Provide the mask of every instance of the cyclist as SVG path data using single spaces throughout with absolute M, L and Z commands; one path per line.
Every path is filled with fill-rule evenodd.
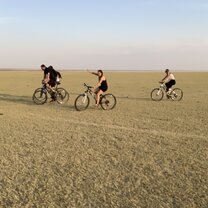
M 94 87 L 94 91 L 96 95 L 96 106 L 99 106 L 100 99 L 100 95 L 107 91 L 108 87 L 107 81 L 104 75 L 102 70 L 98 70 L 97 72 L 90 72 L 88 69 L 88 72 L 94 75 L 98 76 L 98 82 Z
M 41 68 L 44 72 L 44 76 L 42 82 L 46 84 L 52 92 L 51 94 L 51 98 L 52 100 L 50 101 L 55 101 L 54 92 L 53 94 L 54 90 L 53 87 L 55 87 L 56 83 L 59 82 L 59 79 L 62 78 L 60 73 L 55 70 L 52 66 L 47 67 L 43 64 L 42 63 Z
M 47 67 L 43 64 L 42 63 L 41 68 L 44 72 L 43 82 L 44 82 L 50 85 L 50 87 L 54 87 L 57 81 L 58 83 L 60 80 L 60 78 L 62 78 L 61 74 L 57 71 L 51 66 Z
M 165 71 L 166 75 L 160 82 L 160 83 L 164 83 L 165 82 L 166 87 L 166 91 L 168 95 L 171 93 L 171 87 L 176 84 L 176 81 L 174 75 L 169 71 L 171 70 L 167 69 Z

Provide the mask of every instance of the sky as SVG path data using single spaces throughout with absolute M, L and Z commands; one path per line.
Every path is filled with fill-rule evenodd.
M 41 64 L 52 65 L 58 69 L 93 69 L 116 70 L 161 70 L 167 68 L 175 70 L 208 70 L 208 0 L 0 0 L 0 68 L 37 69 Z

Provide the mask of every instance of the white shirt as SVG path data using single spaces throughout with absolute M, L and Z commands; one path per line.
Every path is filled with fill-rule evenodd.
M 172 80 L 175 80 L 175 78 L 173 74 L 171 72 L 166 79 L 166 82 L 168 82 Z

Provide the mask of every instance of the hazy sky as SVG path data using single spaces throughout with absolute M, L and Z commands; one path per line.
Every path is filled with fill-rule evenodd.
M 0 68 L 37 68 L 43 63 L 50 65 L 60 69 L 64 68 L 71 69 L 95 69 L 99 68 L 106 69 L 127 69 L 131 70 L 135 69 L 148 70 L 169 68 L 177 70 L 208 70 L 208 0 L 0 0 Z

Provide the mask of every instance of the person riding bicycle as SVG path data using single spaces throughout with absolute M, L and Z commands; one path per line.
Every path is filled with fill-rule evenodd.
M 90 72 L 88 69 L 88 72 L 94 75 L 98 76 L 98 82 L 94 87 L 94 91 L 96 95 L 96 106 L 99 106 L 100 99 L 100 95 L 107 91 L 108 87 L 107 81 L 104 75 L 102 70 L 98 70 L 97 72 Z
M 57 71 L 51 66 L 47 67 L 43 64 L 42 63 L 41 68 L 44 72 L 43 82 L 50 85 L 50 87 L 54 87 L 56 83 L 60 81 L 60 78 L 62 78 L 61 74 Z
M 41 68 L 44 72 L 44 76 L 42 82 L 46 84 L 52 92 L 54 92 L 53 86 L 54 88 L 57 83 L 59 83 L 61 77 L 62 78 L 60 73 L 57 71 L 51 66 L 47 67 L 43 64 L 42 63 Z M 54 101 L 55 99 L 54 94 L 55 93 L 51 93 L 51 98 L 52 100 L 50 101 Z
M 160 83 L 164 83 L 165 82 L 166 87 L 166 91 L 168 95 L 171 93 L 171 87 L 176 84 L 176 81 L 174 75 L 169 71 L 171 70 L 167 69 L 165 71 L 166 75 L 160 82 Z

